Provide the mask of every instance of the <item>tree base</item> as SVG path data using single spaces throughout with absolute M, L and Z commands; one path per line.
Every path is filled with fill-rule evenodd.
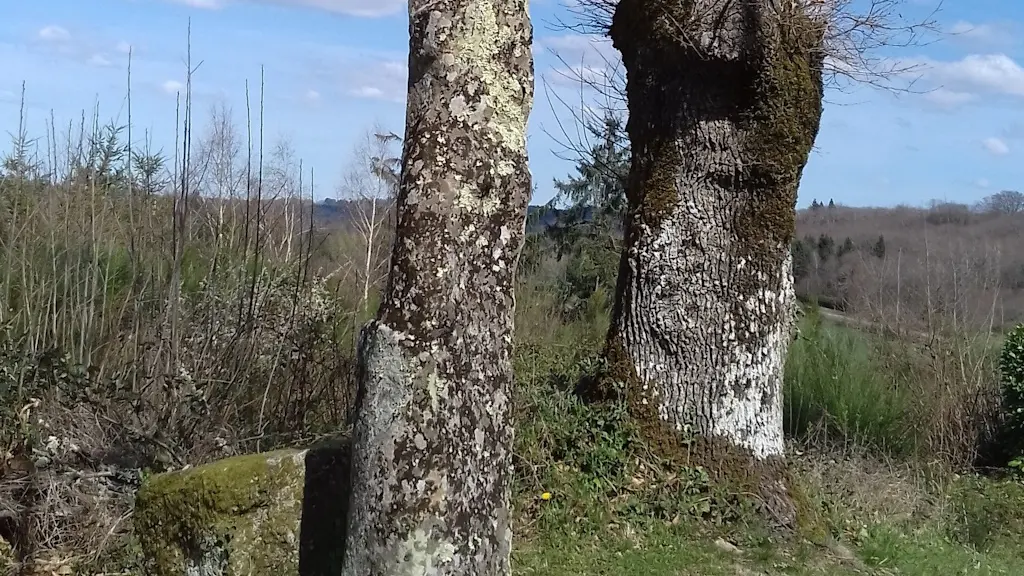
M 614 347 L 609 347 L 605 352 L 606 367 L 602 372 L 583 376 L 575 388 L 575 394 L 584 402 L 597 405 L 625 402 L 642 440 L 654 455 L 677 467 L 702 468 L 713 482 L 723 485 L 733 492 L 755 500 L 759 513 L 771 529 L 782 534 L 804 532 L 800 528 L 803 523 L 802 511 L 809 513 L 798 490 L 795 497 L 792 476 L 783 457 L 756 458 L 750 450 L 733 444 L 724 438 L 689 434 L 675 430 L 660 419 L 654 406 L 645 402 L 624 383 L 629 381 L 628 371 L 621 365 L 624 359 L 608 352 L 614 352 Z
M 710 438 L 698 435 L 689 436 L 671 429 L 661 422 L 646 418 L 639 423 L 642 436 L 655 454 L 677 466 L 704 469 L 712 481 L 735 493 L 753 499 L 762 518 L 773 531 L 788 534 L 796 532 L 799 524 L 798 506 L 792 490 L 793 479 L 783 458 L 779 457 L 756 459 L 750 450 L 735 446 L 723 438 Z

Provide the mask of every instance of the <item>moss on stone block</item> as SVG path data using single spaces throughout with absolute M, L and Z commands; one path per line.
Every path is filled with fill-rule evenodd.
M 1 537 L 0 540 L 0 576 L 6 576 L 13 573 L 14 569 L 15 561 L 14 553 L 9 543 Z
M 162 576 L 191 574 L 237 576 L 255 574 L 298 574 L 298 548 L 305 469 L 306 451 L 290 450 L 225 459 L 197 468 L 158 475 L 145 482 L 136 497 L 135 525 L 150 572 Z
M 264 574 L 318 576 L 338 573 L 347 512 L 349 449 L 347 437 L 327 439 L 307 450 L 286 450 L 230 458 L 192 469 L 155 476 L 144 483 L 136 498 L 135 535 L 141 546 L 147 573 L 157 576 L 251 576 Z

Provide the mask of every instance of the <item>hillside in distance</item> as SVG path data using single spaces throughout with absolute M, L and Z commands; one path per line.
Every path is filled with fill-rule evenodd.
M 325 199 L 324 201 L 316 203 L 313 209 L 313 216 L 318 225 L 324 228 L 331 229 L 343 228 L 346 224 L 357 220 L 366 208 L 367 200 L 347 200 Z M 530 205 L 528 209 L 527 232 L 532 233 L 539 232 L 557 223 L 563 211 L 539 205 Z
M 798 211 L 796 240 L 793 246 L 795 279 L 798 294 L 812 298 L 817 296 L 847 311 L 892 326 L 932 331 L 936 318 L 948 317 L 965 326 L 1000 330 L 1024 321 L 1024 210 L 1001 210 L 950 203 L 934 203 L 926 208 L 902 206 L 890 208 L 822 206 Z
M 998 331 L 1024 321 L 1024 209 L 980 207 L 951 203 L 934 203 L 927 207 L 898 206 L 889 208 L 815 205 L 797 212 L 797 235 L 793 245 L 795 286 L 799 296 L 860 317 L 909 330 L 928 330 L 935 319 L 956 311 L 957 321 L 975 328 L 988 327 Z M 351 200 L 326 200 L 315 205 L 313 213 L 319 227 L 329 230 L 343 229 L 367 208 Z M 539 206 L 529 206 L 527 232 L 536 234 L 558 223 L 565 211 Z

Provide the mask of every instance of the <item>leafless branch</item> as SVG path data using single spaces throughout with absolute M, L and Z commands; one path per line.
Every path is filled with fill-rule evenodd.
M 919 47 L 931 42 L 941 34 L 936 16 L 941 8 L 942 0 L 935 0 L 935 7 L 922 16 L 905 17 L 904 12 L 910 10 L 907 0 L 795 0 L 806 4 L 804 8 L 829 20 L 822 45 L 825 52 L 826 82 L 829 87 L 842 89 L 852 85 L 865 84 L 892 91 L 905 92 L 913 89 L 914 77 L 923 65 L 885 55 L 886 50 Z M 558 20 L 555 26 L 567 31 L 602 36 L 607 35 L 618 0 L 577 0 L 567 7 L 573 18 Z M 681 34 L 685 34 L 686 25 L 679 23 Z M 691 18 L 715 17 L 697 14 Z
M 917 92 L 916 82 L 923 70 L 923 65 L 914 61 L 892 57 L 888 50 L 925 46 L 940 34 L 936 18 L 942 0 L 921 17 L 905 18 L 903 12 L 908 0 L 802 0 L 813 14 L 828 20 L 823 41 L 825 86 L 840 91 L 865 85 L 896 93 Z M 553 28 L 584 35 L 592 43 L 576 64 L 570 63 L 567 56 L 556 49 L 549 48 L 562 65 L 543 79 L 545 95 L 557 125 L 544 131 L 562 148 L 555 153 L 560 159 L 574 160 L 589 156 L 600 127 L 608 113 L 626 118 L 625 74 L 621 62 L 613 51 L 600 49 L 599 42 L 606 42 L 613 15 L 619 0 L 578 0 L 567 6 L 571 18 L 555 20 Z M 557 90 L 556 85 L 572 85 L 577 86 L 579 101 L 570 101 Z M 692 18 L 716 18 L 715 14 L 702 14 Z M 574 118 L 574 126 L 569 126 L 562 116 Z M 679 23 L 680 34 L 685 34 L 686 25 Z
M 625 75 L 621 62 L 612 59 L 599 50 L 594 50 L 602 62 L 594 66 L 587 65 L 586 58 L 582 57 L 578 65 L 571 65 L 564 56 L 552 50 L 563 66 L 553 71 L 553 77 L 542 77 L 545 96 L 554 114 L 556 125 L 555 129 L 544 128 L 545 133 L 562 149 L 553 151 L 558 158 L 571 161 L 586 157 L 596 162 L 598 168 L 616 178 L 624 178 L 625 174 L 618 174 L 616 167 L 603 165 L 599 159 L 591 158 L 591 151 L 595 143 L 594 139 L 603 137 L 605 119 L 610 115 L 624 119 L 627 114 L 625 91 Z M 570 102 L 556 89 L 555 84 L 577 85 L 578 102 Z M 575 120 L 572 126 L 568 126 L 556 108 L 565 109 Z
M 375 125 L 356 146 L 351 161 L 339 190 L 340 199 L 345 200 L 350 214 L 348 225 L 350 232 L 342 235 L 348 249 L 342 251 L 347 261 L 343 266 L 354 269 L 361 285 L 360 308 L 364 309 L 368 304 L 372 289 L 382 281 L 386 274 L 390 251 L 390 239 L 393 228 L 394 202 L 398 187 L 400 159 L 393 148 L 401 139 L 394 133 Z

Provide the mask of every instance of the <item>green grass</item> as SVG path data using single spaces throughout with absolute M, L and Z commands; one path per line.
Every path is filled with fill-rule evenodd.
M 851 329 L 823 323 L 813 313 L 801 323 L 801 337 L 791 345 L 785 369 L 784 411 L 786 432 L 790 437 L 805 438 L 823 432 L 827 438 L 882 450 L 897 456 L 908 456 L 916 442 L 907 433 L 912 430 L 912 403 L 907 388 L 884 370 L 868 337 Z
M 648 575 L 654 576 L 781 575 L 797 576 L 863 574 L 915 576 L 992 575 L 1024 575 L 1024 531 L 1024 485 L 969 477 L 950 488 L 947 512 L 935 518 L 905 522 L 884 519 L 866 523 L 845 547 L 855 558 L 846 558 L 835 545 L 818 546 L 807 543 L 755 541 L 734 552 L 718 549 L 712 536 L 696 537 L 702 530 L 691 525 L 653 527 L 627 536 L 610 532 L 583 538 L 560 531 L 536 534 L 526 541 L 517 541 L 513 565 L 515 574 L 542 576 L 596 575 L 619 576 Z M 983 541 L 971 542 L 984 532 Z M 990 513 L 997 508 L 1004 511 L 1001 515 Z
M 544 576 L 790 575 L 795 576 L 865 574 L 919 576 L 1024 574 L 1024 484 L 966 475 L 952 481 L 943 473 L 940 482 L 915 467 L 913 432 L 920 404 L 908 393 L 907 372 L 893 372 L 876 341 L 856 331 L 806 320 L 802 338 L 793 345 L 786 369 L 786 432 L 808 446 L 819 440 L 818 456 L 794 456 L 792 468 L 803 491 L 808 513 L 820 537 L 805 532 L 785 542 L 773 537 L 739 495 L 707 481 L 700 471 L 668 468 L 645 452 L 625 413 L 616 407 L 590 407 L 576 400 L 570 390 L 580 376 L 593 368 L 607 319 L 557 323 L 557 304 L 542 292 L 522 292 L 518 328 L 517 359 L 516 535 L 513 574 Z M 841 439 L 879 464 L 840 463 L 847 455 L 830 449 Z M 735 544 L 739 551 L 724 551 L 714 544 L 719 537 Z M 892 504 L 903 499 L 921 503 L 897 512 Z M 885 461 L 903 456 L 902 464 L 890 469 Z
M 631 575 L 670 576 L 687 575 L 716 576 L 756 574 L 766 566 L 786 570 L 786 574 L 823 574 L 807 566 L 808 554 L 786 555 L 758 549 L 751 551 L 727 552 L 716 547 L 712 541 L 697 541 L 679 529 L 658 529 L 636 539 L 610 538 L 582 542 L 569 537 L 553 535 L 542 542 L 532 542 L 519 546 L 513 554 L 513 574 L 544 576 L 595 575 L 619 576 Z M 828 574 L 853 574 L 853 572 L 841 571 Z

